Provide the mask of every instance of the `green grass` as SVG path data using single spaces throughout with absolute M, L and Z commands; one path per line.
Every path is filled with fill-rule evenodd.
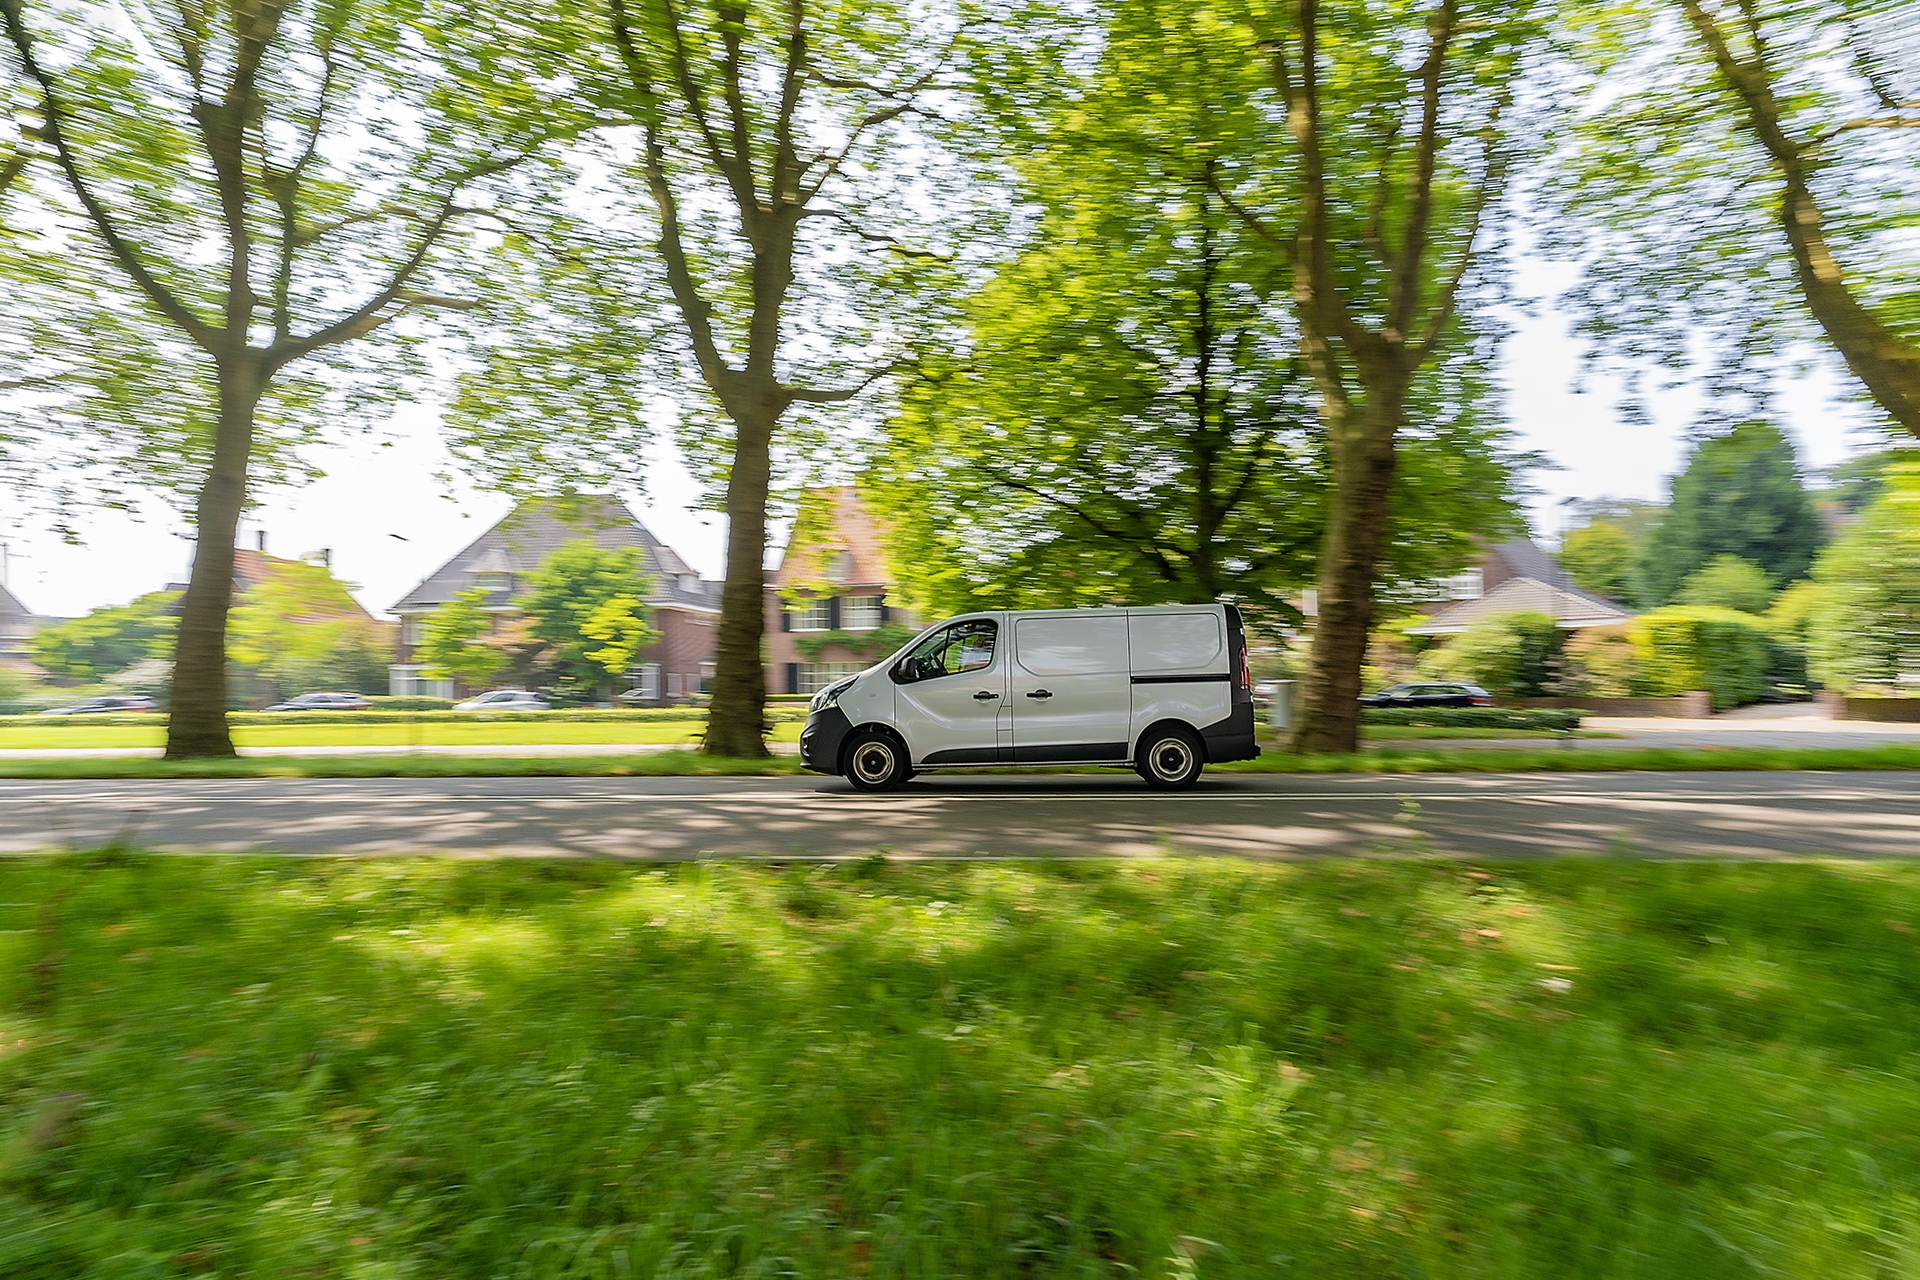
M 281 726 L 242 725 L 231 729 L 235 744 L 244 747 L 463 745 L 556 745 L 589 744 L 673 745 L 695 743 L 704 729 L 704 720 L 650 722 L 461 723 L 444 721 L 419 724 L 292 724 Z M 0 726 L 0 749 L 47 750 L 77 748 L 154 748 L 165 744 L 164 724 L 148 726 L 104 725 L 71 726 Z M 797 722 L 775 724 L 771 741 L 795 742 L 803 725 Z
M 1371 740 L 1479 739 L 1485 740 L 1556 739 L 1565 736 L 1580 738 L 1618 738 L 1623 735 L 1599 731 L 1574 731 L 1568 736 L 1549 730 L 1512 730 L 1491 728 L 1425 726 L 1362 726 L 1361 738 Z
M 175 762 L 154 758 L 37 759 L 0 760 L 0 778 L 261 778 L 469 777 L 554 776 L 577 777 L 634 776 L 775 775 L 805 772 L 795 756 L 777 756 L 766 759 L 711 758 L 692 750 L 671 750 L 631 755 L 490 757 L 420 754 L 303 757 L 297 756 L 250 757 Z
M 1594 859 L 1474 867 L 1413 859 L 1264 867 L 1223 861 L 803 867 L 166 858 L 107 853 L 0 865 L 0 1275 L 16 1280 L 175 1278 L 1053 1277 L 1602 1280 L 1897 1277 L 1920 1272 L 1920 944 L 1920 868 L 1899 864 L 1709 865 Z

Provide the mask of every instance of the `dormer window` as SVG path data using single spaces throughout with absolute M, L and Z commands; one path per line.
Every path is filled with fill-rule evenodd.
M 830 581 L 845 582 L 851 579 L 854 569 L 854 559 L 851 551 L 844 551 L 831 552 L 826 559 L 826 576 Z
M 512 589 L 512 575 L 508 572 L 492 571 L 473 574 L 475 587 L 492 594 L 506 593 Z

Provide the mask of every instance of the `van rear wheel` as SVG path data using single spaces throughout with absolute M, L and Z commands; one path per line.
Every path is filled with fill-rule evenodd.
M 908 780 L 913 774 L 903 745 L 889 735 L 868 731 L 857 736 L 847 747 L 845 776 L 855 789 L 868 792 L 882 792 L 891 790 Z
M 1198 737 L 1188 729 L 1176 727 L 1154 729 L 1142 738 L 1136 757 L 1135 768 L 1149 785 L 1157 789 L 1176 790 L 1188 788 L 1198 779 L 1204 764 L 1204 754 Z

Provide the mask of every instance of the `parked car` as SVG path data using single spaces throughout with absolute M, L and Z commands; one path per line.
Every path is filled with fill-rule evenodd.
M 1493 706 L 1495 701 L 1483 688 L 1469 684 L 1455 683 L 1422 682 L 1396 685 L 1358 700 L 1362 707 L 1385 708 L 1415 708 Z
M 89 698 L 70 706 L 45 710 L 40 715 L 60 715 L 132 712 L 150 712 L 159 709 L 154 699 L 145 695 L 115 695 Z
M 814 771 L 844 775 L 858 791 L 886 791 L 925 769 L 990 765 L 1092 764 L 1134 768 L 1151 787 L 1170 790 L 1192 786 L 1205 764 L 1252 758 L 1259 753 L 1242 618 L 1232 605 L 1209 604 L 1147 608 L 969 614 L 936 624 L 891 661 L 835 683 L 813 697 L 800 741 L 802 763 Z
M 313 692 L 300 695 L 286 702 L 270 706 L 264 709 L 271 712 L 288 711 L 361 710 L 370 708 L 372 704 L 365 698 L 355 694 L 327 692 Z
M 455 705 L 452 709 L 456 711 L 534 711 L 550 709 L 551 704 L 537 693 L 523 690 L 495 690 Z

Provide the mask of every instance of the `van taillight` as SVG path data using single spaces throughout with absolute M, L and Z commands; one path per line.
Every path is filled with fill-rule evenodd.
M 1238 684 L 1242 691 L 1251 694 L 1251 682 L 1250 667 L 1247 648 L 1244 643 L 1239 647 L 1237 678 Z

